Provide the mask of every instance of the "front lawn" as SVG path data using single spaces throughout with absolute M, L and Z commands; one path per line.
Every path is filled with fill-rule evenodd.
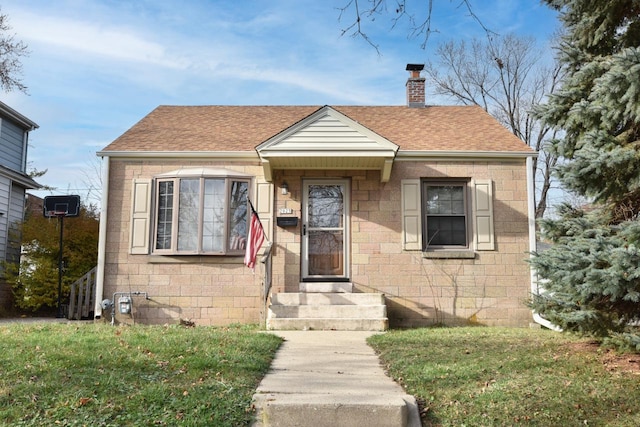
M 151 425 L 220 426 L 249 426 L 253 418 L 251 399 L 257 385 L 267 370 L 281 340 L 276 335 L 259 333 L 255 328 L 238 326 L 229 328 L 162 326 L 114 327 L 102 324 L 65 324 L 41 323 L 0 325 L 0 424 L 22 426 L 60 425 L 65 426 L 128 426 Z M 640 426 L 640 355 L 619 356 L 586 340 L 544 330 L 479 328 L 438 328 L 388 332 L 369 339 L 392 376 L 421 402 L 424 426 L 498 426 L 509 425 L 568 426 Z
M 130 426 L 153 425 L 226 426 L 234 427 L 250 425 L 253 418 L 251 399 L 256 387 L 268 369 L 281 340 L 276 335 L 259 333 L 252 327 L 211 328 L 207 327 L 153 326 L 118 327 L 102 324 L 69 324 L 40 323 L 0 325 L 0 424 L 16 426 Z
M 422 404 L 423 426 L 499 426 L 522 425 L 553 426 L 640 426 L 640 354 L 618 355 L 586 340 L 545 330 L 488 328 L 441 328 L 394 331 L 371 337 L 369 342 L 380 355 L 391 376 L 403 385 Z

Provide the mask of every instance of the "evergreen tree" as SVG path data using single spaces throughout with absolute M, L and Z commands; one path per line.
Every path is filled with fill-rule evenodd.
M 532 263 L 544 280 L 545 293 L 533 297 L 532 306 L 537 312 L 564 329 L 601 337 L 622 336 L 640 351 L 640 336 L 629 325 L 640 320 L 640 0 L 545 0 L 549 5 L 559 9 L 565 32 L 558 47 L 560 61 L 565 68 L 566 76 L 561 89 L 549 97 L 548 103 L 536 111 L 546 123 L 563 132 L 564 137 L 553 141 L 552 150 L 561 160 L 556 174 L 566 188 L 593 201 L 589 207 L 561 206 L 558 219 L 541 221 L 544 236 L 553 243 L 552 249 L 534 255 Z

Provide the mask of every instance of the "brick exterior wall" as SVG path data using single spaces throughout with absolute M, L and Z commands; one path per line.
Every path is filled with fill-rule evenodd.
M 406 84 L 407 100 L 407 105 L 411 107 L 425 107 L 425 78 L 419 77 L 419 72 L 413 76 L 409 78 Z
M 351 182 L 351 278 L 357 292 L 382 292 L 386 295 L 390 325 L 406 327 L 439 324 L 472 324 L 526 326 L 531 320 L 531 311 L 523 305 L 530 293 L 529 268 L 526 262 L 528 247 L 526 173 L 524 160 L 516 162 L 501 161 L 463 162 L 395 162 L 390 182 L 381 184 L 378 171 L 275 171 L 275 212 L 282 208 L 289 208 L 300 218 L 302 178 L 349 178 Z M 133 178 L 150 178 L 157 174 L 189 166 L 221 167 L 261 176 L 262 168 L 257 164 L 162 161 L 138 161 L 111 159 L 104 297 L 110 297 L 114 292 L 147 291 L 151 300 L 134 298 L 134 320 L 146 323 L 176 323 L 181 319 L 193 320 L 199 325 L 221 325 L 233 323 L 259 323 L 263 318 L 263 265 L 258 265 L 255 275 L 245 267 L 239 257 L 158 257 L 128 254 L 130 228 L 131 186 Z M 420 178 L 461 178 L 492 179 L 494 188 L 494 223 L 496 246 L 495 251 L 477 251 L 474 259 L 425 259 L 421 251 L 403 251 L 401 241 L 401 179 Z M 298 292 L 300 278 L 300 225 L 296 227 L 274 227 L 272 292 Z M 278 185 L 284 181 L 288 182 L 289 194 L 281 195 Z M 109 319 L 110 313 L 104 312 L 102 318 Z

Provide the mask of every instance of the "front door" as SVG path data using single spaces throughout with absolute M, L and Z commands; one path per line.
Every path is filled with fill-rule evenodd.
M 319 180 L 303 180 L 302 243 L 301 241 L 302 277 L 303 281 L 349 281 L 348 251 L 349 245 L 349 181 L 341 179 Z

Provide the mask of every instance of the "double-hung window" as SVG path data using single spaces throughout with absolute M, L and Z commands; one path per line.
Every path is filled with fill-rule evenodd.
M 153 239 L 153 253 L 185 255 L 194 254 L 205 254 L 218 255 L 222 254 L 237 255 L 245 253 L 248 218 L 248 195 L 250 179 L 228 176 L 209 176 L 202 174 L 198 176 L 183 175 L 157 177 L 155 181 L 155 225 Z
M 402 229 L 402 244 L 404 250 L 420 250 L 426 252 L 462 252 L 474 250 L 483 251 L 495 249 L 493 210 L 493 182 L 487 179 L 458 179 L 444 180 L 421 178 L 401 180 Z
M 435 182 L 425 181 L 422 186 L 423 214 L 423 240 L 428 248 L 468 248 L 468 225 L 467 182 Z

